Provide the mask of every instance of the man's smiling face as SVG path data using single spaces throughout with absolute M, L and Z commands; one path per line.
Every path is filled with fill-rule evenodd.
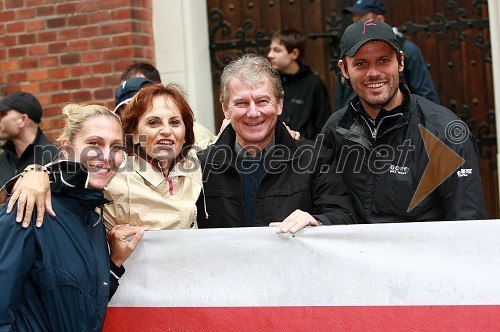
M 238 79 L 233 79 L 229 85 L 229 97 L 226 105 L 223 104 L 223 109 L 226 119 L 230 120 L 232 126 L 236 132 L 238 142 L 244 147 L 257 147 L 262 150 L 269 144 L 274 134 L 274 130 L 278 116 L 282 111 L 283 101 L 277 99 L 268 78 L 263 79 L 262 83 L 251 87 Z

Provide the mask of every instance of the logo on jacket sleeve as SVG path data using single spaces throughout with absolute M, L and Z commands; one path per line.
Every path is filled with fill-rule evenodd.
M 472 174 L 472 169 L 461 169 L 457 171 L 457 175 L 459 178 L 462 177 L 467 177 L 467 176 Z
M 291 103 L 299 105 L 304 105 L 305 103 L 303 99 L 301 99 L 293 98 L 292 100 L 291 98 Z
M 405 175 L 408 173 L 409 167 L 405 166 L 399 166 L 391 164 L 389 170 L 390 173 L 396 174 Z

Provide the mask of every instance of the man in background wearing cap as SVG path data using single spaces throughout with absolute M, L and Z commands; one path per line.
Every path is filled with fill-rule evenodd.
M 24 170 L 28 165 L 35 164 L 44 165 L 54 159 L 57 155 L 58 149 L 46 139 L 39 126 L 42 116 L 42 107 L 36 97 L 28 93 L 22 92 L 17 92 L 4 97 L 0 102 L 0 140 L 7 140 L 3 147 L 3 152 L 0 156 L 0 187 L 4 185 L 7 181 Z
M 133 77 L 122 82 L 115 92 L 115 106 L 114 111 L 121 119 L 123 116 L 124 110 L 134 95 L 144 86 L 155 82 L 147 78 L 143 77 Z
M 161 82 L 160 74 L 156 67 L 149 63 L 143 62 L 135 62 L 130 65 L 123 70 L 120 78 L 122 83 L 127 80 L 133 77 L 143 77 L 148 79 L 154 82 Z
M 400 47 L 404 52 L 405 56 L 404 63 L 404 68 L 402 75 L 411 92 L 424 97 L 436 103 L 440 103 L 439 97 L 437 93 L 425 60 L 419 47 L 411 41 L 406 39 L 396 28 L 393 28 L 396 34 Z M 383 2 L 379 0 L 358 0 L 354 5 L 343 9 L 343 14 L 352 14 L 352 20 L 355 22 L 363 18 L 370 18 L 385 22 L 385 16 L 386 10 Z M 336 89 L 336 108 L 339 109 L 347 105 L 350 100 L 354 98 L 355 94 L 352 88 L 346 80 L 339 73 Z
M 362 19 L 346 28 L 341 40 L 341 58 L 338 62 L 341 73 L 351 84 L 357 96 L 345 107 L 333 114 L 323 129 L 324 143 L 334 151 L 336 172 L 342 174 L 345 184 L 351 193 L 359 222 L 369 223 L 482 219 L 487 218 L 477 156 L 476 144 L 465 123 L 446 108 L 418 95 L 412 94 L 406 85 L 400 81 L 399 73 L 404 70 L 404 57 L 395 34 L 389 25 L 373 19 Z

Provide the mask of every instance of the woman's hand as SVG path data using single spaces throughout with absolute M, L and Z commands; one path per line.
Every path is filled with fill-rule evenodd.
M 283 123 L 291 136 L 292 136 L 293 139 L 296 140 L 296 141 L 300 139 L 300 132 L 295 131 L 291 129 L 283 122 Z
M 37 227 L 41 227 L 43 223 L 43 217 L 46 210 L 50 216 L 55 216 L 55 213 L 52 208 L 50 186 L 48 172 L 38 165 L 31 165 L 26 168 L 28 171 L 23 173 L 16 182 L 13 193 L 5 211 L 9 214 L 17 201 L 17 209 L 16 222 L 22 222 L 22 226 L 25 228 L 29 226 L 35 205 L 37 209 L 36 224 Z
M 126 225 L 116 225 L 108 232 L 107 237 L 110 249 L 110 255 L 111 259 L 116 266 L 120 267 L 123 263 L 130 255 L 136 247 L 139 242 L 142 238 L 145 231 L 149 228 L 145 227 L 137 227 Z M 126 239 L 131 236 L 134 237 L 129 241 Z

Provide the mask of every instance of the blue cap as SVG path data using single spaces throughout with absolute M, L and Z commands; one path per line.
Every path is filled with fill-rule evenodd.
M 132 98 L 144 85 L 154 83 L 154 82 L 146 78 L 142 77 L 133 77 L 121 83 L 121 84 L 118 88 L 115 93 L 115 105 L 114 112 L 117 112 L 118 108 L 124 104 L 129 102 Z
M 373 13 L 381 15 L 384 15 L 386 12 L 384 4 L 378 0 L 357 0 L 353 6 L 344 8 L 342 12 L 345 14 L 362 14 Z

